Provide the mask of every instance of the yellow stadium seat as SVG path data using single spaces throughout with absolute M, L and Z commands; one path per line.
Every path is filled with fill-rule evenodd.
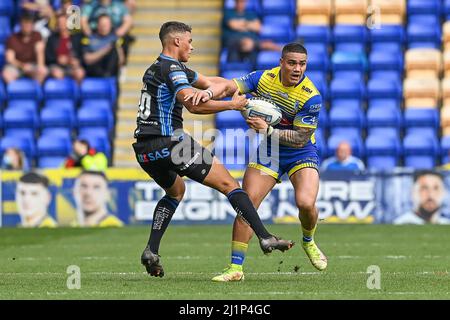
M 419 70 L 420 71 L 428 71 L 437 77 L 440 73 L 442 68 L 442 56 L 441 51 L 436 49 L 430 48 L 414 48 L 406 51 L 405 56 L 405 68 L 407 73 L 407 77 L 410 77 L 411 72 Z
M 305 0 L 297 0 L 297 4 L 298 22 L 300 24 L 329 25 L 331 17 L 332 11 L 332 0 L 317 0 L 313 1 Z
M 367 19 L 366 14 L 339 14 L 341 15 L 336 15 L 335 19 L 335 23 L 338 24 L 357 25 L 363 25 L 365 24 Z
M 405 108 L 437 108 L 438 104 L 438 100 L 433 98 L 407 98 L 409 99 L 405 99 Z
M 444 102 L 446 102 L 445 98 L 446 100 L 447 98 L 449 102 L 450 100 L 450 77 L 447 77 L 443 79 L 441 83 L 442 97 L 444 100 Z M 443 104 L 446 105 L 450 105 L 450 103 L 445 103 Z
M 313 14 L 309 15 L 299 15 L 298 18 L 298 24 L 315 25 L 330 25 L 330 16 L 328 15 Z
M 380 14 L 379 21 L 382 24 L 402 24 L 404 21 L 406 6 L 405 0 L 370 0 L 370 9 L 371 13 L 376 14 Z
M 406 78 L 403 85 L 404 89 L 405 107 L 415 106 L 424 107 L 437 107 L 440 96 L 440 83 L 438 78 L 424 78 L 421 77 L 417 78 Z
M 345 14 L 343 15 L 350 14 L 365 15 L 367 14 L 368 2 L 367 0 L 335 0 L 335 12 L 336 16 L 338 15 Z
M 448 49 L 445 50 L 443 54 L 443 67 L 445 72 L 445 76 L 450 76 L 450 43 Z
M 445 136 L 450 135 L 450 126 L 445 126 L 447 127 L 443 127 L 442 130 L 442 136 Z
M 445 105 L 441 110 L 441 127 L 444 128 L 450 127 L 450 105 Z

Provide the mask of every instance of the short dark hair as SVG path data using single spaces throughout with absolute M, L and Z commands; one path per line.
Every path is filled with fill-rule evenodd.
M 437 177 L 442 181 L 444 181 L 442 174 L 436 171 L 430 170 L 419 170 L 414 173 L 414 182 L 415 182 L 421 177 L 427 175 L 432 175 Z
M 84 145 L 89 149 L 90 149 L 90 145 L 88 141 L 84 139 L 79 139 L 78 142 Z
M 44 176 L 34 172 L 30 172 L 25 174 L 19 178 L 19 181 L 25 183 L 37 184 L 41 184 L 45 187 L 48 188 L 49 184 L 49 182 L 48 178 Z
M 182 33 L 187 32 L 191 32 L 192 28 L 188 25 L 184 23 L 175 21 L 168 21 L 170 22 L 166 22 L 161 26 L 159 34 L 159 39 L 160 39 L 162 43 L 167 36 L 167 35 L 174 32 L 178 32 Z
M 303 53 L 307 55 L 307 51 L 305 47 L 302 44 L 294 42 L 285 45 L 282 50 L 282 57 L 283 57 L 288 53 L 292 52 L 299 53 Z
M 21 15 L 20 19 L 21 23 L 23 21 L 34 22 L 35 18 L 35 15 L 31 12 L 26 12 Z
M 107 182 L 108 182 L 108 180 L 104 172 L 103 171 L 89 170 L 83 170 L 79 176 L 77 177 L 80 177 L 84 175 L 93 175 L 101 177 Z

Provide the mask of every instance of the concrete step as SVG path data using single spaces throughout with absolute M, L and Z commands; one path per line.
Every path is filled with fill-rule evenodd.
M 115 140 L 115 148 L 118 149 L 129 149 L 131 145 L 135 142 L 135 139 L 132 137 L 128 138 L 120 138 Z
M 135 110 L 120 108 L 117 112 L 117 119 L 118 121 L 129 120 L 136 121 L 137 113 L 137 108 L 135 108 Z

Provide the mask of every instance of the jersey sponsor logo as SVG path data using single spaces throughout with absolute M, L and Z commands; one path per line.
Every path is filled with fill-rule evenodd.
M 170 65 L 169 69 L 171 70 L 169 71 L 182 70 L 182 69 L 179 65 L 173 64 L 172 64 L 173 65 Z
M 275 78 L 276 76 L 274 73 L 268 72 L 267 75 L 268 76 L 272 78 Z
M 321 108 L 321 104 L 313 104 L 315 105 L 311 105 L 309 109 L 310 112 L 319 112 Z
M 285 99 L 289 99 L 289 97 L 288 93 L 280 91 L 277 91 L 277 95 L 278 95 Z
M 309 88 L 305 86 L 302 86 L 302 90 L 305 91 L 310 94 L 312 93 L 312 90 Z
M 183 72 L 173 72 L 169 74 L 171 80 L 175 86 L 182 84 L 189 84 L 186 74 Z
M 170 152 L 168 148 L 166 148 L 152 152 L 141 154 L 137 154 L 138 161 L 142 163 L 147 163 L 153 161 L 154 161 L 165 158 L 170 156 Z
M 301 120 L 303 124 L 310 125 L 316 125 L 318 120 L 316 116 L 303 116 Z

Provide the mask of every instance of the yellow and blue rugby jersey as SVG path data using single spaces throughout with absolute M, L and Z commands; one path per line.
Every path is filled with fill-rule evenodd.
M 293 129 L 294 125 L 300 127 L 317 128 L 319 113 L 322 103 L 322 99 L 320 93 L 309 78 L 304 75 L 297 85 L 289 87 L 284 86 L 281 81 L 280 72 L 280 66 L 269 70 L 262 70 L 252 72 L 240 78 L 233 79 L 237 85 L 241 93 L 256 93 L 257 95 L 271 100 L 281 109 L 283 116 L 281 122 L 274 127 L 280 129 Z M 305 147 L 315 143 L 315 137 L 313 133 L 310 141 Z M 284 149 L 290 147 L 280 146 Z

